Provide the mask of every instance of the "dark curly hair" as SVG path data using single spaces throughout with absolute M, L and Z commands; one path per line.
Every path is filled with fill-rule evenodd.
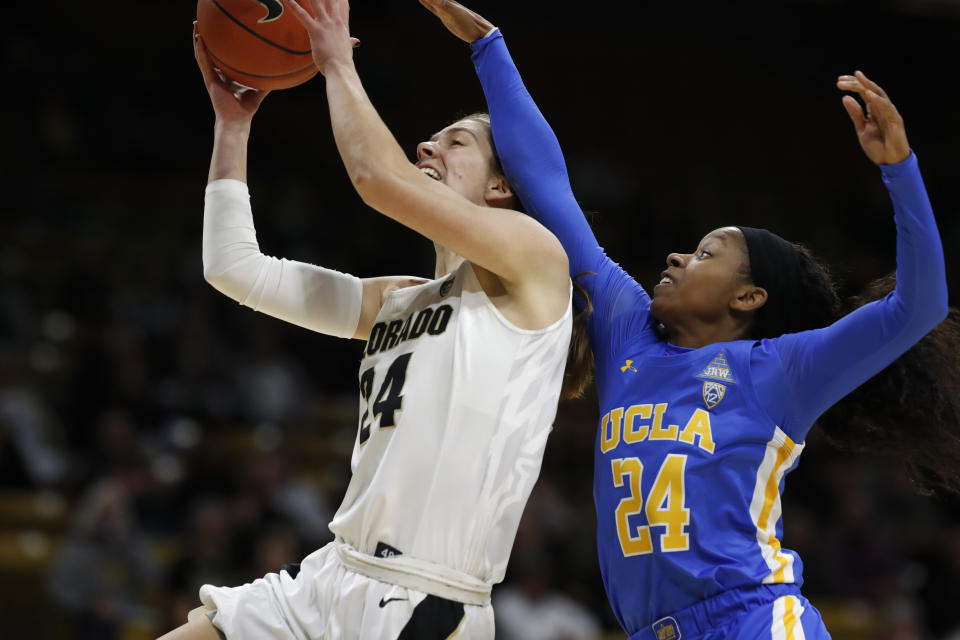
M 826 411 L 815 423 L 831 443 L 842 450 L 892 456 L 905 466 L 918 491 L 929 494 L 939 489 L 960 494 L 960 337 L 960 311 L 951 307 L 947 318 L 895 361 Z M 862 294 L 844 301 L 838 296 L 836 286 L 827 267 L 802 245 L 793 244 L 797 258 L 790 296 L 770 296 L 766 304 L 756 312 L 747 337 L 754 339 L 772 338 L 786 333 L 823 327 L 863 305 L 882 298 L 894 289 L 897 280 L 892 273 L 871 283 Z M 750 267 L 747 263 L 744 276 L 750 277 Z
M 798 243 L 793 243 L 792 248 L 796 255 L 791 274 L 788 274 L 791 286 L 790 291 L 781 296 L 771 295 L 763 306 L 755 311 L 747 337 L 756 340 L 775 337 L 788 333 L 827 326 L 839 317 L 842 305 L 833 279 L 827 265 L 818 260 L 808 248 Z M 749 260 L 744 260 L 744 277 L 751 278 Z
M 890 365 L 848 395 L 821 416 L 816 423 L 830 442 L 844 450 L 894 456 L 905 468 L 918 491 L 929 494 L 939 490 L 960 493 L 960 349 L 960 310 L 951 308 L 946 319 Z M 880 299 L 892 291 L 897 281 L 893 273 L 871 283 L 862 294 L 847 301 L 843 310 L 847 312 L 872 301 Z

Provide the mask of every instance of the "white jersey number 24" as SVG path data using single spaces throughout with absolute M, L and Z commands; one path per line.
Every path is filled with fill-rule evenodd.
M 359 444 L 362 445 L 370 438 L 373 421 L 379 418 L 379 428 L 391 428 L 396 426 L 396 412 L 402 409 L 403 397 L 402 393 L 410 360 L 413 354 L 409 353 L 398 356 L 390 365 L 375 397 L 371 405 L 371 400 L 375 376 L 375 367 L 371 367 L 362 372 L 360 376 L 360 392 L 365 407 L 359 421 Z

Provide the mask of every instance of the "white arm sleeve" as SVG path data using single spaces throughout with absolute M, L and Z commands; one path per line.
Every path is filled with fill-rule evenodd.
M 221 179 L 206 185 L 202 248 L 204 277 L 214 288 L 245 306 L 314 331 L 339 337 L 353 338 L 361 315 L 362 281 L 357 277 L 305 263 L 270 257 L 261 253 L 257 242 L 247 184 L 237 180 Z

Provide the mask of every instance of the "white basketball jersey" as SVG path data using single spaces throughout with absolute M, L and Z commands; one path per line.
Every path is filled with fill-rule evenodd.
M 443 279 L 390 292 L 375 322 L 360 367 L 360 422 L 351 463 L 353 475 L 342 504 L 329 527 L 336 535 L 363 553 L 384 556 L 398 553 L 450 567 L 492 584 L 502 580 L 522 512 L 536 480 L 556 411 L 572 327 L 571 306 L 561 319 L 543 330 L 526 330 L 515 327 L 497 310 L 482 289 L 470 263 L 466 262 Z

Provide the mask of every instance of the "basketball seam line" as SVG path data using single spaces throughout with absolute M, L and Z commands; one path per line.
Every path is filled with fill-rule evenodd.
M 311 64 L 296 70 L 287 73 L 275 75 L 270 75 L 256 74 L 241 70 L 226 63 L 214 54 L 211 51 L 210 55 L 219 64 L 233 71 L 250 77 L 267 79 L 274 78 L 282 78 L 292 76 L 303 72 L 304 71 L 315 67 L 315 65 Z
M 248 27 L 232 15 L 221 6 L 217 0 L 210 0 L 221 12 L 243 29 L 256 37 L 277 48 L 286 52 L 297 55 L 307 55 L 312 53 L 312 50 L 303 51 L 293 50 L 278 44 L 272 41 Z

